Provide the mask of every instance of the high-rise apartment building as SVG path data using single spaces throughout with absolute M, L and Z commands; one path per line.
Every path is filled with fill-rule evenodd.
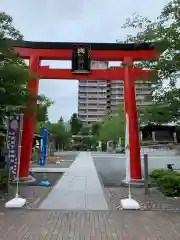
M 106 115 L 108 111 L 109 112 L 116 113 L 118 104 L 123 103 L 124 101 L 124 86 L 123 81 L 115 80 L 79 80 L 78 99 L 78 115 L 81 120 L 86 124 L 91 124 L 94 122 L 101 121 L 102 117 Z M 147 102 L 146 99 L 147 96 L 151 96 L 151 88 L 149 82 L 140 81 L 136 81 L 136 101 L 137 105 L 148 105 L 152 102 Z M 92 62 L 92 69 L 97 69 L 108 68 L 108 62 Z

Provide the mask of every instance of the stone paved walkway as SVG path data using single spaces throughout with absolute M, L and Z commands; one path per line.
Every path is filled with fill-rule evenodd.
M 61 210 L 65 209 L 72 210 L 108 210 L 108 205 L 107 205 L 103 190 L 90 152 L 80 152 L 75 160 L 59 181 L 52 190 L 46 199 L 42 203 L 39 208 L 42 209 L 48 209 L 48 210 L 52 209 Z
M 114 212 L 108 211 L 62 211 L 6 211 L 3 216 L 0 213 L 0 239 L 3 240 L 180 240 L 180 213 L 174 212 L 169 213 L 156 211 L 153 212 L 149 211 L 136 211 L 138 212 L 118 211 Z

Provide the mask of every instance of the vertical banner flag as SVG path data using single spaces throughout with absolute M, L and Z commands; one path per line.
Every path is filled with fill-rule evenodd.
M 23 122 L 23 115 L 19 114 L 19 115 L 16 114 L 9 117 L 8 126 L 7 138 L 8 152 L 8 157 L 7 162 L 10 167 L 12 174 L 14 178 L 19 177 L 18 175 L 20 156 L 21 138 L 21 134 Z
M 47 128 L 43 128 L 42 133 L 42 146 L 41 153 L 40 162 L 40 166 L 45 166 L 46 162 L 47 148 L 48 132 Z
M 125 179 L 128 183 L 131 179 L 130 174 L 130 157 L 129 142 L 129 120 L 127 112 L 126 114 L 126 128 L 125 143 L 125 150 L 126 166 L 126 179 Z

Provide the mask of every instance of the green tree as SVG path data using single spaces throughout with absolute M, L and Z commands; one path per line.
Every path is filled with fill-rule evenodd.
M 86 136 L 91 134 L 90 131 L 91 130 L 90 127 L 86 126 L 85 126 L 81 128 L 80 133 L 81 135 L 85 135 Z
M 146 124 L 150 124 L 154 123 L 158 124 L 176 122 L 178 123 L 180 120 L 180 108 L 179 110 L 180 102 L 180 89 L 176 88 L 173 88 L 169 90 L 163 90 L 165 91 L 156 97 L 156 101 L 153 102 L 153 104 L 145 108 L 140 108 L 138 109 L 139 113 L 139 119 L 140 123 Z
M 75 112 L 71 117 L 70 121 L 71 131 L 72 135 L 76 135 L 81 131 L 82 127 L 82 123 L 78 117 L 78 116 Z
M 28 68 L 25 63 L 14 50 L 10 48 L 9 41 L 10 39 L 17 40 L 22 40 L 23 38 L 17 29 L 13 27 L 12 23 L 13 19 L 10 16 L 3 12 L 0 12 L 0 74 L 1 78 L 0 85 L 0 116 L 1 124 L 3 124 L 4 118 L 10 114 L 14 112 L 22 112 L 25 108 L 30 106 L 27 103 L 31 100 L 35 100 L 39 99 L 40 101 L 39 95 L 37 98 L 32 95 L 32 93 L 27 90 L 26 87 L 27 82 L 33 77 L 29 72 Z
M 36 106 L 36 111 L 35 128 L 35 133 L 37 134 L 41 134 L 42 130 L 42 128 L 44 125 L 44 124 L 48 122 L 48 109 L 54 102 L 52 101 L 47 97 L 43 95 L 43 100 L 38 102 Z
M 91 132 L 93 136 L 99 136 L 100 127 L 101 127 L 100 123 L 94 123 L 92 126 Z
M 153 105 L 148 107 L 145 109 L 139 109 L 139 118 L 141 122 L 146 123 L 165 123 L 175 121 L 179 121 L 179 94 L 180 90 L 176 83 L 179 78 L 180 68 L 180 40 L 179 36 L 180 22 L 180 0 L 171 0 L 162 10 L 157 19 L 151 20 L 146 17 L 141 16 L 135 13 L 135 14 L 126 20 L 125 24 L 121 27 L 126 28 L 133 28 L 137 30 L 137 34 L 133 35 L 128 35 L 125 40 L 125 42 L 133 42 L 138 43 L 147 42 L 152 43 L 156 47 L 160 54 L 159 60 L 155 61 L 144 61 L 140 63 L 134 64 L 143 68 L 147 68 L 151 70 L 156 74 L 151 74 L 149 79 L 152 83 L 153 101 Z
M 120 137 L 124 140 L 125 132 L 125 121 L 124 112 L 124 108 L 122 104 L 120 104 L 117 109 L 117 113 L 113 116 L 114 115 L 107 115 L 102 122 L 102 124 L 99 131 L 99 140 L 101 140 L 105 142 L 112 140 L 112 141 L 117 142 Z
M 44 127 L 46 127 L 54 140 L 55 141 L 56 149 L 61 149 L 65 147 L 65 146 L 68 142 L 70 138 L 70 133 L 66 131 L 65 127 L 64 122 L 63 123 L 60 119 L 58 122 L 54 123 L 49 123 L 49 122 L 44 124 Z
M 63 123 L 64 123 L 63 117 L 61 116 L 59 121 Z
M 53 104 L 55 103 L 50 99 L 47 97 L 43 95 L 43 98 L 41 102 L 40 100 L 37 104 L 36 111 L 36 120 L 39 122 L 44 122 L 48 121 L 48 108 Z
M 152 42 L 159 51 L 161 53 L 160 57 L 158 61 L 145 61 L 138 65 L 145 67 L 157 73 L 150 79 L 153 80 L 153 87 L 154 93 L 159 93 L 163 87 L 163 82 L 167 79 L 169 86 L 174 87 L 179 77 L 180 61 L 180 56 L 179 52 L 180 46 L 179 30 L 180 24 L 180 0 L 172 0 L 163 8 L 159 16 L 154 20 L 150 20 L 146 17 L 143 17 L 137 14 L 135 14 L 126 20 L 125 24 L 121 27 L 126 28 L 134 28 L 138 30 L 138 33 L 134 35 L 128 35 L 125 42 L 134 42 L 138 43 L 143 42 Z M 156 94 L 153 95 L 156 97 Z

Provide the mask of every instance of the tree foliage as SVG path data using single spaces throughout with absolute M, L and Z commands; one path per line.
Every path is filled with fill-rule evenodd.
M 113 116 L 114 115 L 108 115 L 104 118 L 100 127 L 99 134 L 99 140 L 106 142 L 110 140 L 117 142 L 120 137 L 123 139 L 124 139 L 125 133 L 125 122 L 124 111 L 124 107 L 123 105 L 119 105 L 117 110 L 117 114 Z
M 43 100 L 38 102 L 37 104 L 36 111 L 36 120 L 39 122 L 44 122 L 48 121 L 48 108 L 53 104 L 55 103 L 50 99 L 47 97 L 43 95 Z
M 68 143 L 70 136 L 69 132 L 67 131 L 66 130 L 65 126 L 64 121 L 60 120 L 55 123 L 52 123 L 48 122 L 44 124 L 44 128 L 45 127 L 47 128 L 49 133 L 54 140 L 55 141 L 56 149 L 61 149 Z
M 152 81 L 153 99 L 153 104 L 145 109 L 145 108 L 139 110 L 139 118 L 142 123 L 162 123 L 175 122 L 179 121 L 179 107 L 180 103 L 179 94 L 180 90 L 177 84 L 180 74 L 180 40 L 179 36 L 180 32 L 180 0 L 171 0 L 162 10 L 158 17 L 154 20 L 151 20 L 146 17 L 141 16 L 135 13 L 132 17 L 128 18 L 122 28 L 133 28 L 137 30 L 137 34 L 127 36 L 125 42 L 132 42 L 139 43 L 146 42 L 153 43 L 160 55 L 159 59 L 155 61 L 144 61 L 140 63 L 136 63 L 138 66 L 152 70 L 152 72 L 157 74 L 152 74 L 150 80 Z
M 48 109 L 54 102 L 52 101 L 47 97 L 43 95 L 43 99 L 42 101 L 38 101 L 38 102 L 35 108 L 36 111 L 35 126 L 34 130 L 36 134 L 41 135 L 42 129 L 45 123 L 48 123 Z
M 172 0 L 163 8 L 159 16 L 154 20 L 150 20 L 137 14 L 135 14 L 130 18 L 127 19 L 125 23 L 122 27 L 125 28 L 136 28 L 139 32 L 135 35 L 128 35 L 125 42 L 149 42 L 154 43 L 155 47 L 159 50 L 160 56 L 159 61 L 150 61 L 141 63 L 140 66 L 148 68 L 153 71 L 156 71 L 156 77 L 154 83 L 154 90 L 161 89 L 163 86 L 163 81 L 168 79 L 169 86 L 174 87 L 176 83 L 179 76 L 180 62 L 180 41 L 179 37 L 180 29 L 180 0 Z
M 97 122 L 93 124 L 92 127 L 91 131 L 92 135 L 97 136 L 99 136 L 99 133 L 101 125 L 101 124 Z
M 149 124 L 154 123 L 159 124 L 175 122 L 178 123 L 180 122 L 180 108 L 179 110 L 180 102 L 180 89 L 178 88 L 173 88 L 170 90 L 166 90 L 166 89 L 159 95 L 157 97 L 156 101 L 151 105 L 145 108 L 140 108 L 139 111 L 139 120 L 141 124 Z
M 28 68 L 25 63 L 13 49 L 9 45 L 8 39 L 18 40 L 22 40 L 24 38 L 17 29 L 13 27 L 13 20 L 10 16 L 3 12 L 0 12 L 0 112 L 1 124 L 3 121 L 4 117 L 15 112 L 22 112 L 28 105 L 27 103 L 32 100 L 37 100 L 37 99 L 41 100 L 42 98 L 38 96 L 37 98 L 33 96 L 32 92 L 28 91 L 26 87 L 27 82 L 32 78 Z
M 72 135 L 76 135 L 81 131 L 82 127 L 82 123 L 78 117 L 79 116 L 75 113 L 73 113 L 73 115 L 71 117 L 70 121 L 71 131 Z

